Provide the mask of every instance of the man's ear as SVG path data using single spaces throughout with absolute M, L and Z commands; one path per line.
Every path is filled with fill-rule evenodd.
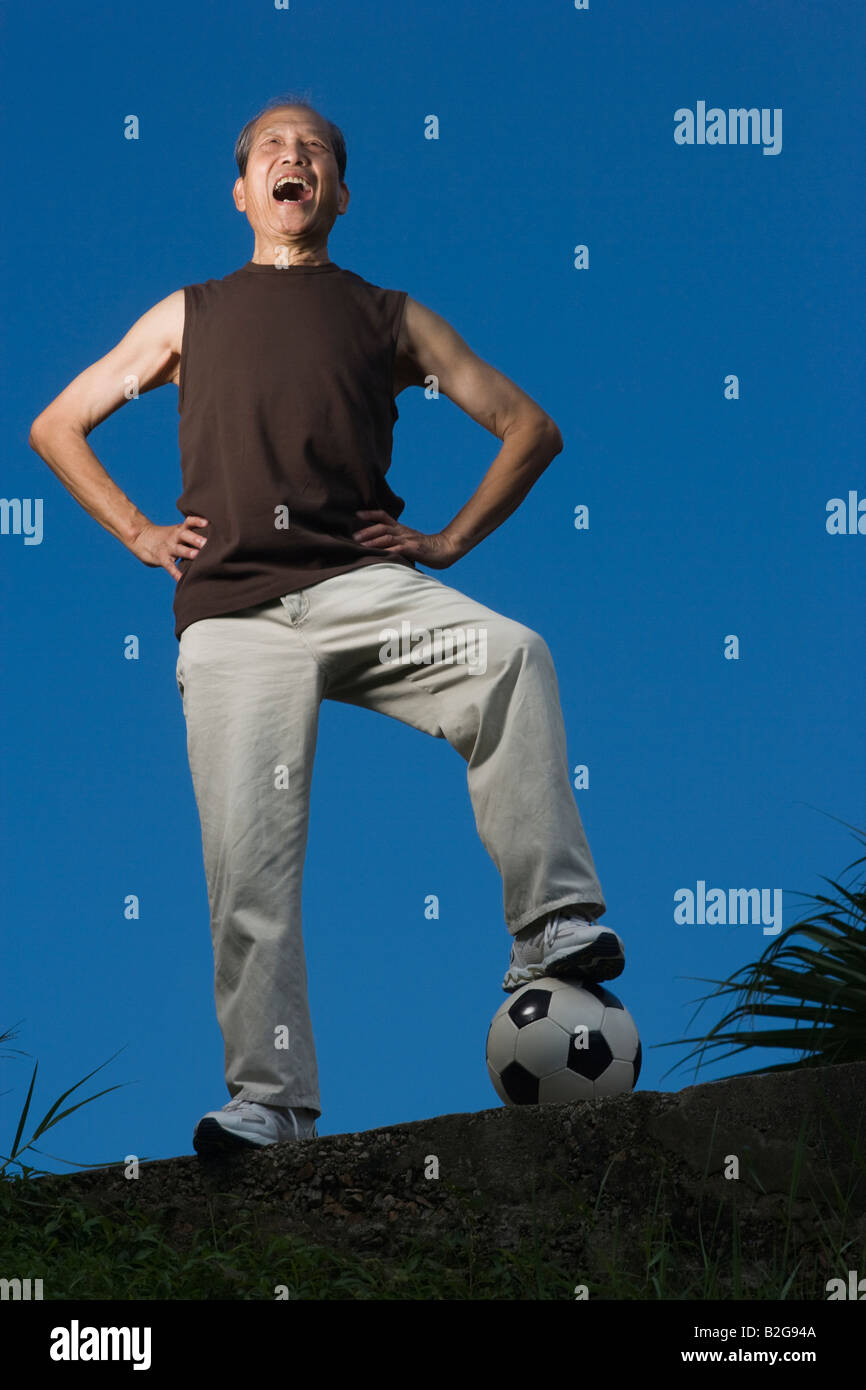
M 340 186 L 340 191 L 338 199 L 338 215 L 342 215 L 346 212 L 350 198 L 350 193 L 347 185 L 341 181 Z
M 245 211 L 244 180 L 239 177 L 236 181 L 233 188 L 233 200 L 238 211 Z

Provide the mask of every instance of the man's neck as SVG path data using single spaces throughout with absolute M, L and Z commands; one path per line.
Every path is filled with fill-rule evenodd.
M 252 258 L 252 263 L 272 266 L 287 267 L 309 265 L 321 265 L 331 263 L 326 245 L 313 248 L 299 248 L 282 244 L 261 247 L 257 243 Z

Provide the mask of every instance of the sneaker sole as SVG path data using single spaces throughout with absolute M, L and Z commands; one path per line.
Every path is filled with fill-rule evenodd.
M 245 1150 L 262 1148 L 281 1141 L 269 1140 L 261 1140 L 251 1137 L 244 1137 L 224 1128 L 215 1118 L 206 1118 L 199 1122 L 193 1134 L 193 1147 L 197 1154 L 204 1156 L 239 1153 Z M 299 1142 L 312 1138 L 319 1138 L 315 1126 L 311 1134 L 301 1136 Z
M 224 1128 L 216 1119 L 208 1118 L 198 1122 L 193 1137 L 193 1147 L 198 1155 L 206 1156 L 236 1153 L 267 1146 L 252 1138 L 245 1138 Z
M 625 963 L 623 951 L 614 932 L 605 932 L 592 942 L 577 948 L 565 948 L 547 958 L 544 962 L 526 968 L 529 979 L 510 984 L 508 974 L 502 988 L 507 993 L 514 992 L 525 984 L 548 976 L 556 978 L 581 977 L 588 983 L 595 983 L 615 978 L 623 972 Z

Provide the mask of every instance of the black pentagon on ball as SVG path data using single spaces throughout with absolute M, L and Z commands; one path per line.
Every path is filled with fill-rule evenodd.
M 642 1049 L 640 1041 L 638 1041 L 637 1049 L 633 1064 L 634 1071 L 633 1084 L 636 1085 L 640 1073 L 642 1062 Z
M 621 1000 L 603 986 L 597 983 L 586 983 L 579 981 L 580 987 L 590 993 L 608 1008 L 623 1010 L 624 1006 Z
M 500 1079 L 507 1095 L 513 1104 L 537 1104 L 539 1095 L 539 1079 L 533 1075 L 517 1062 L 511 1062 L 502 1071 Z
M 609 1045 L 603 1034 L 595 1029 L 587 1034 L 587 1045 L 578 1047 L 576 1038 L 569 1049 L 567 1064 L 568 1069 L 589 1080 L 596 1081 L 613 1061 L 613 1054 Z
M 547 1018 L 551 995 L 549 990 L 543 989 L 531 989 L 513 1002 L 506 1012 L 517 1028 L 521 1028 L 539 1019 Z

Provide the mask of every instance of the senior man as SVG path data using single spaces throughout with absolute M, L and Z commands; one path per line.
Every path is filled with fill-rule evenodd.
M 327 698 L 383 713 L 447 742 L 463 757 L 478 833 L 502 876 L 504 917 L 512 943 L 505 992 L 546 974 L 602 981 L 622 973 L 625 949 L 618 934 L 597 922 L 607 909 L 571 787 L 556 673 L 541 635 L 418 570 L 451 567 L 510 516 L 563 445 L 559 429 L 538 403 L 471 349 L 448 322 L 401 290 L 381 288 L 331 261 L 327 244 L 333 224 L 349 208 L 345 140 L 335 124 L 292 96 L 269 104 L 245 125 L 236 143 L 234 202 L 255 233 L 252 259 L 224 277 L 180 288 L 147 311 L 109 353 L 77 376 L 33 422 L 29 442 L 86 510 L 147 566 L 164 568 L 175 580 L 176 677 L 186 722 L 189 762 L 200 820 L 214 955 L 214 984 L 230 1102 L 200 1118 L 192 1138 L 198 1154 L 316 1136 L 321 1107 L 301 923 L 301 890 L 320 702 Z M 440 532 L 425 534 L 398 521 L 405 505 L 387 483 L 399 393 L 435 379 L 441 392 L 502 443 L 472 498 Z M 164 525 L 150 521 L 113 482 L 86 440 L 92 429 L 127 401 L 130 376 L 142 393 L 172 382 L 178 387 L 182 522 Z M 411 651 L 386 642 L 387 632 L 409 634 Z

